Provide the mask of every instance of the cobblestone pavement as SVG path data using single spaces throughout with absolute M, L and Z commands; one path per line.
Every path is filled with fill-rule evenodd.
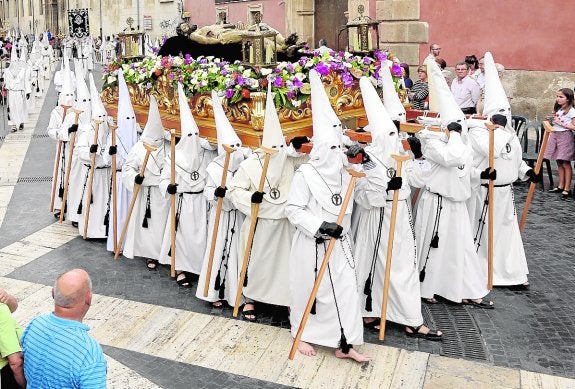
M 529 264 L 531 288 L 525 292 L 512 291 L 506 288 L 495 288 L 489 296 L 496 304 L 496 310 L 483 310 L 442 303 L 431 306 L 423 304 L 423 313 L 427 322 L 445 331 L 445 341 L 440 343 L 428 342 L 405 337 L 402 327 L 390 323 L 387 328 L 385 345 L 408 350 L 484 362 L 494 365 L 566 377 L 575 378 L 575 310 L 571 309 L 572 293 L 575 288 L 575 266 L 573 260 L 574 200 L 561 200 L 557 195 L 544 192 L 537 188 L 523 238 Z M 183 289 L 170 279 L 168 268 L 164 267 L 154 272 L 147 271 L 141 259 L 113 260 L 103 241 L 82 239 L 78 237 L 9 273 L 8 278 L 50 286 L 58 274 L 73 267 L 83 267 L 91 274 L 95 294 L 226 318 L 231 318 L 231 308 L 216 309 L 194 297 L 195 288 Z M 19 177 L 37 178 L 16 184 L 6 213 L 0 225 L 0 248 L 8 246 L 53 223 L 54 219 L 49 213 L 50 182 L 44 178 L 51 176 L 54 142 L 42 136 L 49 114 L 57 99 L 52 85 L 44 104 Z M 153 356 L 117 347 L 104 346 L 105 353 L 160 387 L 237 387 L 248 388 L 281 386 L 271 383 L 213 369 Z M 287 310 L 264 305 L 260 323 L 276 327 L 289 328 Z M 517 211 L 520 216 L 528 186 L 523 184 L 515 187 Z M 379 344 L 376 334 L 366 332 L 365 337 L 367 343 Z

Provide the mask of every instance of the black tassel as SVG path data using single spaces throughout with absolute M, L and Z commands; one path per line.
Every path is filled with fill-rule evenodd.
M 420 282 L 423 282 L 425 279 L 426 273 L 425 268 L 426 270 L 426 266 L 424 266 L 420 272 L 419 277 Z
M 40 89 L 37 85 L 36 90 L 37 93 L 40 92 Z
M 109 211 L 108 211 L 105 216 L 104 219 L 104 224 L 106 228 L 106 232 L 105 235 L 108 236 L 109 234 Z
M 372 312 L 372 297 L 371 293 L 369 294 L 368 294 L 366 299 L 365 310 L 368 312 Z
M 311 314 L 315 315 L 316 313 L 316 299 L 314 299 L 314 301 L 310 311 L 310 315 Z
M 244 280 L 243 287 L 247 287 L 248 283 L 248 275 L 247 270 L 245 276 Z
M 90 200 L 90 204 L 93 204 L 93 194 L 91 194 Z
M 370 295 L 371 293 L 371 278 L 372 276 L 371 271 L 367 279 L 366 280 L 364 288 L 364 292 L 362 292 L 366 295 Z
M 220 288 L 219 291 L 218 298 L 221 300 L 223 300 L 225 296 L 225 283 L 226 282 L 222 283 Z
M 151 210 L 149 206 L 149 204 L 146 208 L 145 213 L 145 218 L 151 218 Z
M 352 346 L 347 343 L 347 339 L 346 339 L 343 328 L 341 328 L 341 334 L 339 347 L 344 354 L 348 354 Z
M 215 280 L 214 287 L 215 290 L 220 290 L 221 278 L 219 272 L 218 273 Z
M 143 220 L 142 225 L 143 228 L 148 228 L 148 222 L 146 216 Z
M 83 206 L 83 205 L 82 201 L 81 201 L 78 206 L 77 210 L 77 214 L 82 214 Z
M 58 196 L 59 198 L 63 198 L 64 189 L 63 187 L 59 187 Z
M 439 237 L 437 232 L 434 237 L 432 239 L 430 245 L 431 248 L 438 248 Z
M 172 256 L 171 251 L 172 250 L 170 245 L 170 248 L 167 254 L 170 258 Z

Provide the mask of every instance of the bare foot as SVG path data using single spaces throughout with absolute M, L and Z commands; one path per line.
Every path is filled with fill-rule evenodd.
M 223 306 L 223 302 L 220 300 L 212 302 L 212 306 L 215 308 L 221 308 Z
M 315 356 L 316 354 L 316 350 L 308 343 L 301 341 L 300 340 L 298 347 L 298 351 L 302 354 L 306 356 Z
M 255 310 L 255 305 L 252 303 L 246 303 L 243 308 L 242 313 L 243 317 L 247 320 L 251 322 L 255 322 L 257 318 L 256 319 Z
M 349 358 L 361 363 L 370 361 L 371 358 L 367 355 L 358 353 L 354 348 L 350 349 L 348 353 L 346 354 L 341 351 L 341 349 L 336 349 L 335 352 L 335 356 L 342 359 L 345 358 Z
M 417 331 L 420 334 L 426 335 L 429 334 L 430 330 L 430 328 L 424 325 L 421 325 Z M 405 329 L 406 332 L 411 334 L 413 331 L 410 326 L 406 326 Z M 443 332 L 439 330 L 436 331 L 438 337 L 443 335 Z

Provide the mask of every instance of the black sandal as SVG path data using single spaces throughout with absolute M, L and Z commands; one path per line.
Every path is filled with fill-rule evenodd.
M 250 322 L 255 322 L 257 321 L 257 317 L 255 307 L 256 306 L 252 303 L 248 303 L 244 305 L 244 309 L 245 309 L 245 305 L 249 304 L 254 306 L 254 308 L 249 310 L 242 310 L 242 318 Z M 246 316 L 252 316 L 251 318 Z
M 439 335 L 438 331 L 432 331 L 430 328 L 426 334 L 419 332 L 419 330 L 423 325 L 422 323 L 422 325 L 415 327 L 410 326 L 406 326 L 405 334 L 410 337 L 422 338 L 426 340 L 433 341 L 441 341 L 443 336 L 443 334 Z M 409 332 L 408 333 L 407 328 L 411 330 L 413 332 Z
M 363 327 L 367 329 L 374 332 L 379 332 L 380 330 L 380 328 L 375 328 L 380 326 L 380 322 L 381 320 L 380 318 L 376 318 L 376 319 L 370 322 L 367 322 L 363 321 Z
M 559 193 L 563 192 L 564 189 L 562 188 L 556 187 L 547 191 L 550 193 Z
M 489 309 L 494 309 L 495 307 L 493 301 L 487 301 L 487 302 L 482 299 L 480 302 L 476 302 L 470 299 L 466 300 L 462 300 L 462 304 L 466 305 L 470 305 L 478 308 Z
M 148 258 L 146 261 L 146 266 L 149 271 L 152 271 L 157 270 L 157 269 L 159 265 L 159 261 L 154 259 Z
M 187 288 L 192 287 L 192 282 L 191 275 L 189 272 L 183 271 L 176 276 L 176 282 L 179 286 Z

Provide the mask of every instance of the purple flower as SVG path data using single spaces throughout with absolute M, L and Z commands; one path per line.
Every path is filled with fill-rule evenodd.
M 387 52 L 377 51 L 376 52 L 375 50 L 374 55 L 378 61 L 382 62 L 387 60 Z
M 283 80 L 280 76 L 276 76 L 274 80 L 274 85 L 276 88 L 280 88 L 282 85 Z
M 342 73 L 341 76 L 342 82 L 343 80 L 344 87 L 350 87 L 353 83 L 354 82 L 353 77 L 350 73 L 346 71 L 347 72 Z
M 281 71 L 281 69 L 277 67 L 276 67 L 274 71 L 279 74 Z
M 240 75 L 238 75 L 237 81 L 237 85 L 242 86 L 245 84 L 245 79 Z
M 363 59 L 363 63 L 367 65 L 371 63 L 372 59 L 368 57 L 364 57 Z
M 172 81 L 173 80 L 175 76 L 174 73 L 169 73 L 169 77 Z
M 225 68 L 221 68 L 220 73 L 222 76 L 226 76 L 228 73 L 227 69 Z
M 227 89 L 225 92 L 225 97 L 228 99 L 232 98 L 234 94 L 234 90 L 232 89 Z
M 392 75 L 394 75 L 398 77 L 401 77 L 402 71 L 402 69 L 400 65 L 396 63 L 393 63 L 391 70 Z
M 291 91 L 290 90 L 287 94 L 287 97 L 291 100 L 293 100 L 295 97 L 295 93 Z
M 326 64 L 322 62 L 319 62 L 314 68 L 320 75 L 325 76 L 329 74 L 329 66 Z
M 296 77 L 294 77 L 293 82 L 293 86 L 297 88 L 299 88 L 303 85 L 302 81 L 298 80 L 300 79 Z
M 294 70 L 293 64 L 289 63 L 286 66 L 286 70 L 289 72 L 293 72 Z
M 201 58 L 198 62 L 201 64 L 206 64 L 208 62 L 206 58 Z

